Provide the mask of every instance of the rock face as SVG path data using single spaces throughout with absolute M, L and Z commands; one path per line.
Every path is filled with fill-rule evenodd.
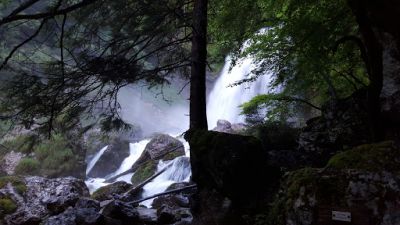
M 14 200 L 18 208 L 14 213 L 5 216 L 4 220 L 6 224 L 11 224 L 15 225 L 20 224 L 39 224 L 44 217 L 53 214 L 59 213 L 71 206 L 75 205 L 79 198 L 83 196 L 89 196 L 89 192 L 84 182 L 81 180 L 70 177 L 71 178 L 66 178 L 48 179 L 40 177 L 28 177 L 23 180 L 17 182 L 16 178 L 10 179 L 10 181 L 6 181 L 7 185 L 1 189 L 0 192 Z
M 400 224 L 399 204 L 400 200 L 400 180 L 398 176 L 400 169 L 400 148 L 391 141 L 377 144 L 364 145 L 349 151 L 341 153 L 332 158 L 325 169 L 302 169 L 288 174 L 282 185 L 282 191 L 270 210 L 269 223 L 279 225 L 289 224 L 296 225 L 307 225 L 331 221 L 330 217 L 333 210 L 344 211 L 352 213 L 352 224 L 366 224 L 393 225 Z
M 20 152 L 16 152 L 12 151 L 6 154 L 1 161 L 1 165 L 0 166 L 2 171 L 3 171 L 8 175 L 13 175 L 16 167 L 20 161 L 24 156 L 24 154 Z
M 259 203 L 273 196 L 268 196 L 279 182 L 280 172 L 277 168 L 269 166 L 266 152 L 264 152 L 259 140 L 253 137 L 214 132 L 212 131 L 197 131 L 190 137 L 191 151 L 192 179 L 197 183 L 199 191 L 199 195 L 210 196 L 217 196 L 210 199 L 208 198 L 198 197 L 198 211 L 196 217 L 199 220 L 207 214 L 206 205 L 215 205 L 219 207 L 223 205 L 227 197 L 232 203 L 232 208 L 240 209 L 244 210 L 257 208 Z M 208 202 L 213 199 L 220 199 L 216 204 Z M 234 224 L 244 224 L 239 219 Z
M 165 134 L 158 134 L 146 145 L 145 149 L 142 154 L 132 167 L 135 170 L 139 168 L 139 166 L 149 161 L 155 162 L 161 159 L 166 160 L 170 160 L 175 158 L 179 156 L 185 155 L 185 151 L 182 142 L 175 138 Z
M 368 118 L 365 110 L 366 108 L 364 102 L 366 98 L 366 91 L 359 91 L 352 96 L 346 99 L 340 100 L 335 103 L 329 103 L 324 106 L 320 117 L 313 118 L 307 122 L 307 126 L 302 130 L 299 136 L 299 150 L 301 154 L 305 156 L 308 164 L 318 167 L 324 166 L 329 159 L 338 152 L 347 148 L 356 146 L 360 144 L 367 143 L 371 138 L 370 130 L 368 126 Z
M 96 163 L 91 170 L 88 175 L 90 177 L 104 177 L 109 174 L 117 170 L 121 164 L 124 159 L 129 156 L 129 142 L 124 140 L 118 139 L 114 139 L 110 144 L 103 154 Z

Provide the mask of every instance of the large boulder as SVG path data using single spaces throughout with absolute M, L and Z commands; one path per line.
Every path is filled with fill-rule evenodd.
M 196 131 L 190 135 L 192 176 L 192 179 L 198 186 L 199 191 L 196 200 L 197 209 L 195 215 L 195 221 L 201 225 L 201 220 L 209 211 L 208 206 L 227 208 L 228 211 L 233 210 L 240 210 L 240 212 L 252 212 L 256 209 L 268 199 L 272 198 L 274 191 L 279 183 L 280 173 L 279 169 L 268 165 L 268 159 L 267 154 L 263 149 L 259 140 L 253 137 L 222 133 L 211 131 Z M 210 215 L 210 218 L 221 218 L 220 224 L 243 224 L 244 222 L 240 220 L 241 215 L 236 213 L 236 217 L 228 222 L 224 223 L 225 220 L 219 215 Z M 231 202 L 231 207 L 227 207 L 227 202 Z
M 132 189 L 132 185 L 127 183 L 123 181 L 118 181 L 116 182 L 103 187 L 101 187 L 94 192 L 91 196 L 92 198 L 96 200 L 101 201 L 109 200 L 114 198 L 114 196 L 121 195 L 128 191 L 131 187 Z
M 146 145 L 145 149 L 142 154 L 132 167 L 132 169 L 136 170 L 142 165 L 150 161 L 156 162 L 161 159 L 164 160 L 171 160 L 177 157 L 185 155 L 185 151 L 183 143 L 177 139 L 169 135 L 165 134 L 158 134 L 152 138 L 150 142 Z
M 300 133 L 298 141 L 299 145 L 298 149 L 303 156 L 308 165 L 319 167 L 324 166 L 331 157 L 337 153 L 347 148 L 353 147 L 364 143 L 368 143 L 372 138 L 371 130 L 369 125 L 365 99 L 367 99 L 367 95 L 366 91 L 362 90 L 355 93 L 350 97 L 333 102 L 329 102 L 322 107 L 322 112 L 321 116 L 309 120 Z
M 129 147 L 129 143 L 128 141 L 116 138 L 112 140 L 112 141 L 96 163 L 89 172 L 87 176 L 90 177 L 104 177 L 116 171 L 120 166 L 123 160 L 128 157 L 130 152 Z
M 316 169 L 306 168 L 289 173 L 283 183 L 280 194 L 277 198 L 269 211 L 270 213 L 266 218 L 266 224 L 282 225 L 287 224 L 297 225 L 328 224 L 332 223 L 332 211 L 350 212 L 351 223 L 367 225 L 371 224 L 388 225 L 400 224 L 400 214 L 399 210 L 400 204 L 400 180 L 398 176 L 400 169 L 400 148 L 392 142 L 385 142 L 376 144 L 363 145 L 335 156 L 331 159 L 325 169 Z
M 84 182 L 78 179 L 70 177 L 66 178 L 48 179 L 40 177 L 28 177 L 24 178 L 16 177 L 4 177 L 0 179 L 0 193 L 1 193 L 14 201 L 17 207 L 18 208 L 14 212 L 4 216 L 4 222 L 7 224 L 19 225 L 20 224 L 39 224 L 45 217 L 62 212 L 71 206 L 74 206 L 80 197 L 89 196 L 89 192 Z

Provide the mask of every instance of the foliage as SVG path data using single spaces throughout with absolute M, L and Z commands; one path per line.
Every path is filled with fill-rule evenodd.
M 18 176 L 2 176 L 4 177 L 0 177 L 0 188 L 4 188 L 9 183 L 13 184 L 12 185 L 16 190 L 19 194 L 23 194 L 25 193 L 27 188 L 25 183 L 23 179 L 24 178 L 22 178 Z
M 33 150 L 34 145 L 37 143 L 38 136 L 31 134 L 28 134 L 24 135 L 20 135 L 12 139 L 4 141 L 2 144 L 8 148 L 10 150 L 27 154 L 30 154 Z
M 38 175 L 38 174 L 40 167 L 40 163 L 36 159 L 30 158 L 23 158 L 16 167 L 15 170 L 15 174 L 18 175 Z
M 147 0 L 130 1 L 96 0 L 65 14 L 57 14 L 57 10 L 73 6 L 77 1 L 69 1 L 58 4 L 45 1 L 39 3 L 21 13 L 29 17 L 31 12 L 55 14 L 50 19 L 46 17 L 42 19 L 11 22 L 0 24 L 1 44 L 4 48 L 0 53 L 0 63 L 7 63 L 6 67 L 0 64 L 0 70 L 6 74 L 2 78 L 2 105 L 5 109 L 1 111 L 0 118 L 6 118 L 28 127 L 35 125 L 46 126 L 48 131 L 53 131 L 56 118 L 63 114 L 65 118 L 72 118 L 78 115 L 101 115 L 107 128 L 114 125 L 122 127 L 119 117 L 120 107 L 117 100 L 119 90 L 130 83 L 138 83 L 152 87 L 169 83 L 168 79 L 176 75 L 187 76 L 190 52 L 188 43 L 191 39 L 190 20 L 191 20 L 190 1 L 178 0 L 146 1 Z M 9 11 L 20 5 L 15 2 L 4 7 Z M 31 35 L 32 39 L 17 49 L 12 49 L 27 40 L 23 38 Z M 4 19 L 15 19 L 15 14 Z
M 44 141 L 35 147 L 35 155 L 37 159 L 41 165 L 41 174 L 46 176 L 55 177 L 59 176 L 63 174 L 67 174 L 73 170 L 77 163 L 78 159 L 76 155 L 73 152 L 72 148 L 66 138 L 61 135 L 53 135 L 51 139 Z
M 261 123 L 257 123 L 253 125 L 248 127 L 245 132 L 246 135 L 251 135 L 258 138 L 263 144 L 265 149 L 272 150 L 292 150 L 296 149 L 298 145 L 297 141 L 300 129 L 292 127 L 286 122 L 266 121 Z
M 245 1 L 241 4 L 233 4 L 234 0 L 221 1 L 221 13 L 213 15 L 211 25 L 213 31 L 220 37 L 215 44 L 222 46 L 229 46 L 234 60 L 249 55 L 255 58 L 257 66 L 247 78 L 236 83 L 251 82 L 268 72 L 273 74 L 274 80 L 269 85 L 278 89 L 280 96 L 269 94 L 255 99 L 247 106 L 267 106 L 267 119 L 285 119 L 297 112 L 299 106 L 319 106 L 328 100 L 346 97 L 369 83 L 359 47 L 356 40 L 360 40 L 356 22 L 345 0 L 335 1 L 320 1 L 314 0 L 298 1 L 290 0 L 277 2 L 269 0 Z M 293 101 L 293 99 L 301 99 L 306 101 Z M 244 40 L 248 40 L 243 47 L 242 44 Z M 246 109 L 246 113 L 255 113 Z
M 16 204 L 11 198 L 7 197 L 2 197 L 4 198 L 0 198 L 0 218 L 3 218 L 5 214 L 10 214 L 16 211 L 18 207 L 17 206 Z

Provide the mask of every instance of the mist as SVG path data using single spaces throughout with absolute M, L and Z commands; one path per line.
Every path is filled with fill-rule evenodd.
M 181 93 L 179 93 L 183 86 L 182 82 L 176 81 L 169 86 L 161 88 L 154 88 L 150 89 L 137 85 L 133 85 L 127 86 L 120 90 L 118 97 L 118 101 L 121 106 L 121 116 L 124 121 L 130 124 L 140 126 L 144 137 L 156 133 L 181 134 L 189 128 L 189 104 L 186 87 Z

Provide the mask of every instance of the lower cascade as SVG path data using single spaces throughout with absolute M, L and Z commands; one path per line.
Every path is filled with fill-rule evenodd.
M 254 68 L 253 59 L 249 58 L 243 59 L 230 69 L 231 61 L 230 57 L 227 57 L 225 65 L 219 77 L 216 81 L 208 97 L 207 106 L 207 111 L 210 128 L 216 127 L 218 120 L 222 119 L 234 123 L 240 123 L 244 122 L 244 116 L 240 115 L 240 105 L 257 95 L 268 91 L 266 84 L 270 82 L 270 76 L 265 75 L 256 81 L 248 84 L 237 86 L 229 86 L 246 78 Z M 160 175 L 144 186 L 140 197 L 145 198 L 163 192 L 174 183 L 189 182 L 191 177 L 191 169 L 189 159 L 190 155 L 189 150 L 189 145 L 183 138 L 178 137 L 179 141 L 183 143 L 185 155 L 166 160 L 160 159 L 156 162 L 154 174 L 164 171 Z M 129 156 L 124 159 L 117 170 L 103 177 L 88 177 L 85 182 L 89 188 L 91 194 L 100 188 L 117 181 L 123 181 L 132 184 L 132 180 L 136 172 L 128 172 L 139 161 L 151 139 L 145 139 L 138 142 L 129 144 Z M 107 148 L 103 146 L 88 163 L 87 175 Z M 140 203 L 150 208 L 154 199 L 151 199 Z M 185 115 L 176 115 L 177 117 L 182 116 L 182 121 L 186 121 Z M 124 174 L 111 181 L 109 179 L 119 175 Z M 170 135 L 175 138 L 178 135 Z M 134 186 L 139 184 L 133 183 Z M 165 127 L 161 129 L 165 131 Z M 224 132 L 226 130 L 219 130 Z M 175 112 L 174 109 L 170 110 Z

